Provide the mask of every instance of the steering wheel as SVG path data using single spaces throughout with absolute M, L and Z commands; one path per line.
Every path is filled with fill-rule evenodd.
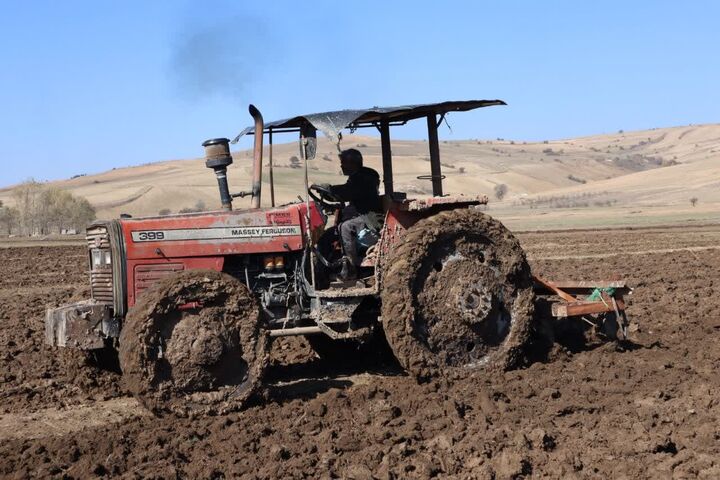
M 311 185 L 308 191 L 310 197 L 321 206 L 322 209 L 327 213 L 331 213 L 338 209 L 342 209 L 344 206 L 344 202 L 340 201 L 330 190 L 318 185 Z

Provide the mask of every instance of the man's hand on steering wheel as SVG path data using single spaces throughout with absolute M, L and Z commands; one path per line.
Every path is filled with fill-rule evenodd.
M 332 212 L 344 206 L 343 202 L 338 199 L 333 193 L 329 184 L 312 184 L 309 188 L 309 195 L 327 212 Z

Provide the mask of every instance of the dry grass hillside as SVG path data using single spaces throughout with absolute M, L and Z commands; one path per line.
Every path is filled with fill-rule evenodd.
M 497 139 L 485 140 L 440 141 L 446 193 L 485 193 L 491 198 L 490 211 L 514 228 L 542 228 L 714 221 L 720 218 L 720 124 L 637 131 L 562 140 L 528 142 Z M 108 218 L 127 213 L 137 216 L 157 215 L 163 208 L 175 212 L 201 201 L 210 209 L 219 204 L 215 177 L 201 159 L 167 161 L 132 167 L 120 167 L 107 172 L 60 181 L 54 184 L 87 198 L 97 209 L 99 217 Z M 406 191 L 411 197 L 431 194 L 430 182 L 415 177 L 430 173 L 427 141 L 393 141 L 395 190 Z M 298 155 L 296 139 L 288 135 L 285 144 L 274 145 L 275 189 L 277 202 L 290 202 L 303 192 L 303 169 L 291 167 L 291 157 Z M 335 146 L 321 136 L 316 159 L 309 162 L 309 175 L 312 182 L 342 183 Z M 230 167 L 228 176 L 232 192 L 249 189 L 251 173 L 251 151 L 234 152 L 235 163 Z M 347 134 L 341 143 L 342 148 L 355 147 L 362 151 L 369 166 L 381 171 L 379 138 Z M 507 184 L 508 193 L 502 201 L 496 201 L 493 192 L 497 184 Z M 263 204 L 269 204 L 268 167 L 264 171 Z M 0 190 L 0 199 L 12 205 L 11 186 Z M 249 204 L 249 199 L 238 199 L 237 208 Z M 690 204 L 690 198 L 698 198 L 695 207 Z M 268 163 L 268 150 L 266 145 L 264 164 Z

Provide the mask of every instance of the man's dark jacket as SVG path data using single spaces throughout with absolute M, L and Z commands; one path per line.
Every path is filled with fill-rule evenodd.
M 335 185 L 331 186 L 331 191 L 339 200 L 348 202 L 356 208 L 358 214 L 366 214 L 370 212 L 375 212 L 382 213 L 382 207 L 378 192 L 380 180 L 378 172 L 373 169 L 363 166 L 356 172 L 348 177 L 347 183 L 340 185 Z

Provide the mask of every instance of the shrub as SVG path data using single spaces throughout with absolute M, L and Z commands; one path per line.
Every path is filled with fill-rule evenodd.
M 181 214 L 190 213 L 195 213 L 202 212 L 207 210 L 205 202 L 203 200 L 199 200 L 195 203 L 194 207 L 186 207 L 182 209 L 181 209 L 177 212 Z

